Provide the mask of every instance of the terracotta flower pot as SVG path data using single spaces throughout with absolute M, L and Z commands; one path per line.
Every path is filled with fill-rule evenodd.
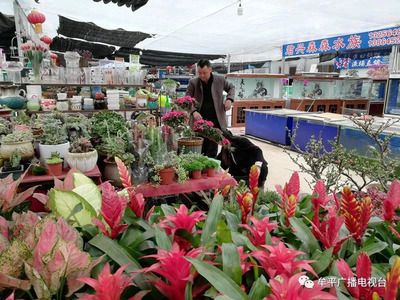
M 215 175 L 215 169 L 213 168 L 208 168 L 207 171 L 207 176 L 210 177 L 214 177 Z
M 201 179 L 202 177 L 202 171 L 200 170 L 195 170 L 191 171 L 191 178 L 194 179 Z
M 166 185 L 171 184 L 174 182 L 175 174 L 175 169 L 171 167 L 167 168 L 166 168 L 159 171 L 160 180 L 160 184 L 162 185 Z
M 47 164 L 48 171 L 49 175 L 59 176 L 62 175 L 62 162 L 54 164 Z

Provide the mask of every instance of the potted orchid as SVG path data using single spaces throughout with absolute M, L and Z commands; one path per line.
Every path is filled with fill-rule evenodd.
M 34 78 L 34 82 L 39 82 L 40 80 L 40 69 L 43 59 L 49 51 L 49 49 L 48 45 L 41 41 L 37 43 L 32 42 L 34 41 L 28 40 L 27 42 L 21 45 L 21 49 L 25 56 L 27 56 L 32 65 L 32 67 Z

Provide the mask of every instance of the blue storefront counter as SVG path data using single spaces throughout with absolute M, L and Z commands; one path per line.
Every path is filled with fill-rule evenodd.
M 290 145 L 289 131 L 291 131 L 293 126 L 293 116 L 300 115 L 309 114 L 311 113 L 287 109 L 265 110 L 246 109 L 245 111 L 246 117 L 246 122 L 245 131 L 246 135 L 250 135 L 259 138 L 283 145 Z

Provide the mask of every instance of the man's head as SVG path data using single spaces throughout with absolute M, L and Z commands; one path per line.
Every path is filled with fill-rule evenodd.
M 209 79 L 211 75 L 212 69 L 211 64 L 209 60 L 202 59 L 197 63 L 198 71 L 198 75 L 201 81 L 207 82 Z

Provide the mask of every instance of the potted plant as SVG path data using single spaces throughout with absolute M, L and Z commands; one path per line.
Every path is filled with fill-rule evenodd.
M 12 125 L 10 121 L 4 118 L 0 117 L 0 136 L 10 134 L 12 131 Z
M 169 78 L 162 81 L 162 85 L 165 89 L 166 93 L 170 95 L 174 95 L 176 93 L 177 83 L 175 80 Z
M 51 175 L 58 176 L 62 175 L 62 166 L 63 160 L 58 152 L 52 152 L 50 158 L 46 159 L 47 169 L 48 167 L 48 173 Z
M 78 113 L 74 114 L 68 114 L 65 118 L 64 122 L 66 127 L 68 137 L 72 142 L 72 140 L 77 138 L 84 137 L 89 138 L 90 136 L 89 132 L 90 128 L 90 121 L 85 115 Z
M 98 155 L 97 150 L 94 149 L 89 139 L 81 137 L 74 140 L 71 144 L 69 151 L 65 157 L 67 164 L 72 168 L 78 169 L 82 172 L 87 172 L 93 169 L 97 165 Z
M 0 177 L 3 178 L 7 177 L 8 175 L 12 174 L 14 180 L 16 180 L 20 177 L 24 170 L 24 166 L 22 165 L 21 164 L 21 154 L 19 150 L 15 150 L 12 154 L 10 158 L 10 160 L 5 162 L 3 167 L 0 168 Z
M 47 170 L 46 169 L 40 162 L 37 158 L 34 158 L 31 162 L 31 166 L 30 168 L 32 175 L 36 176 L 40 176 L 45 175 Z
M 70 145 L 67 134 L 66 126 L 58 119 L 50 119 L 45 122 L 43 122 L 42 127 L 43 132 L 39 138 L 39 147 L 40 157 L 42 162 L 51 157 L 52 152 L 58 152 L 61 158 L 64 158 L 68 152 Z
M 16 131 L 12 133 L 5 136 L 1 139 L 0 156 L 4 159 L 10 159 L 13 152 L 19 150 L 22 159 L 31 159 L 34 155 L 34 150 L 32 142 L 33 138 L 31 131 Z
M 187 111 L 190 112 L 192 111 L 196 104 L 196 100 L 190 96 L 185 96 L 183 97 L 177 98 L 174 102 L 175 107 L 181 110 Z
M 211 159 L 207 159 L 204 163 L 205 165 L 204 169 L 206 170 L 208 178 L 209 177 L 214 177 L 215 175 L 216 170 L 219 166 L 218 162 L 215 160 Z
M 204 167 L 203 163 L 201 161 L 195 160 L 184 165 L 184 168 L 188 171 L 190 172 L 192 180 L 193 179 L 201 179 L 202 177 L 202 170 Z
M 133 154 L 127 151 L 127 143 L 122 137 L 118 136 L 108 136 L 104 141 L 99 147 L 100 152 L 106 155 L 106 159 L 104 159 L 105 167 L 103 174 L 104 178 L 108 180 L 112 181 L 115 186 L 122 186 L 122 183 L 119 174 L 118 168 L 115 161 L 115 157 L 120 158 L 130 171 L 130 165 L 134 162 L 135 158 Z
M 152 181 L 158 184 L 165 185 L 172 184 L 175 180 L 175 175 L 178 175 L 178 182 L 184 182 L 187 178 L 187 172 L 181 164 L 181 160 L 180 159 L 175 152 L 170 152 L 163 156 L 162 160 L 154 164 L 153 168 L 153 172 Z

